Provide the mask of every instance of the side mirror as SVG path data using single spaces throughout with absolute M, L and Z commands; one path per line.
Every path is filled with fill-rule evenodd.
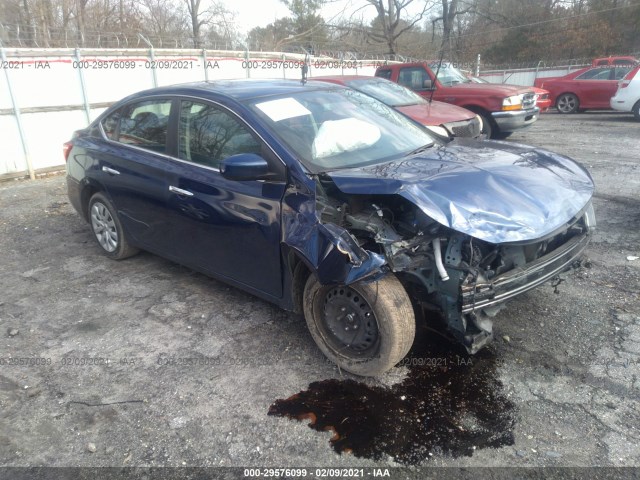
M 270 174 L 269 166 L 266 160 L 257 154 L 250 153 L 234 155 L 226 158 L 220 163 L 220 171 L 223 177 L 230 180 L 241 181 L 258 180 L 264 178 Z
M 432 82 L 430 79 L 426 79 L 428 80 L 424 80 L 423 84 L 423 88 L 426 90 L 430 90 L 434 89 Z

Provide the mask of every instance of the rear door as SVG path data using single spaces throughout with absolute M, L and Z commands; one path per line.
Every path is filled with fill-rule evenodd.
M 104 186 L 116 209 L 125 230 L 132 238 L 135 244 L 159 253 L 169 253 L 171 246 L 166 231 L 166 203 L 168 199 L 168 185 L 165 171 L 168 160 L 169 121 L 173 103 L 170 98 L 155 98 L 146 100 L 135 101 L 117 110 L 102 121 L 101 126 L 108 140 L 104 142 L 100 149 L 92 154 L 95 164 L 92 170 L 97 181 Z
M 168 213 L 170 217 L 172 241 L 179 254 L 179 261 L 205 272 L 225 277 L 278 298 L 282 296 L 280 241 L 281 233 L 280 222 L 281 200 L 285 190 L 284 168 L 281 162 L 247 123 L 226 107 L 210 102 L 182 99 L 177 114 L 177 160 L 173 161 L 168 170 Z M 235 181 L 224 178 L 219 171 L 220 162 L 229 156 L 242 153 L 255 153 L 266 159 L 275 171 L 282 172 L 281 180 L 267 181 Z
M 623 77 L 629 71 L 629 67 L 621 66 L 604 66 L 592 68 L 575 78 L 576 92 L 580 99 L 580 106 L 586 108 L 609 108 L 611 97 L 615 94 L 617 87 L 617 81 Z

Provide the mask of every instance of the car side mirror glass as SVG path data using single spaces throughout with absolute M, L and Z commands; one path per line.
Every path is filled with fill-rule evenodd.
M 432 90 L 434 89 L 433 84 L 431 79 L 426 79 L 428 80 L 424 80 L 423 85 L 423 89 L 428 90 Z
M 220 171 L 223 177 L 230 180 L 241 181 L 257 180 L 267 178 L 270 173 L 269 166 L 266 160 L 257 154 L 249 153 L 233 155 L 224 159 L 220 164 Z

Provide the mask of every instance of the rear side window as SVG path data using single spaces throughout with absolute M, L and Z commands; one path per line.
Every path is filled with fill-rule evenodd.
M 168 125 L 171 108 L 171 100 L 154 100 L 137 103 L 129 106 L 122 109 L 117 139 L 121 143 L 133 145 L 161 153 L 166 153 L 167 133 Z
M 625 77 L 629 72 L 632 68 L 631 66 L 616 66 L 614 70 L 614 79 L 617 80 L 621 80 L 625 78 Z
M 386 69 L 384 70 L 380 70 L 376 71 L 375 76 L 389 80 L 391 79 L 392 72 L 391 71 L 391 70 Z
M 182 100 L 181 105 L 178 132 L 178 150 L 179 158 L 202 165 L 217 168 L 222 160 L 233 155 L 243 153 L 253 153 L 260 154 L 261 146 L 245 125 L 225 110 L 216 107 L 212 105 Z
M 611 67 L 606 68 L 600 67 L 598 68 L 593 68 L 588 70 L 576 77 L 576 80 L 606 80 L 610 79 L 611 72 L 613 68 Z
M 117 109 L 117 111 L 111 114 L 107 117 L 101 122 L 102 127 L 105 134 L 110 140 L 117 140 L 117 130 L 121 115 L 121 111 Z
M 640 70 L 640 65 L 634 68 L 626 75 L 624 79 L 627 80 L 632 80 L 637 75 Z

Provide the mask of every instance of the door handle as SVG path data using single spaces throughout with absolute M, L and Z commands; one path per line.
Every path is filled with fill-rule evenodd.
M 179 195 L 186 196 L 190 197 L 194 195 L 193 193 L 187 190 L 181 189 L 177 187 L 173 186 L 169 186 L 169 191 L 170 191 Z
M 102 166 L 102 171 L 108 173 L 112 175 L 119 175 L 120 173 L 119 171 L 106 166 Z

